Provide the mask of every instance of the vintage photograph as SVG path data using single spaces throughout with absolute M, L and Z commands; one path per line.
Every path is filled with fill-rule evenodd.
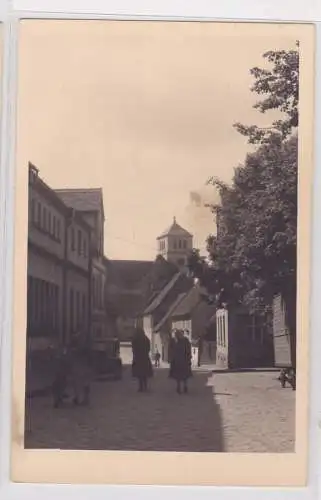
M 26 226 L 25 331 L 19 342 L 25 343 L 25 392 L 24 449 L 248 453 L 292 453 L 296 452 L 296 387 L 301 374 L 297 365 L 297 291 L 300 38 L 280 24 L 276 30 L 234 23 L 130 21 L 23 21 L 20 26 L 17 152 L 19 169 L 23 169 L 28 202 L 28 221 Z

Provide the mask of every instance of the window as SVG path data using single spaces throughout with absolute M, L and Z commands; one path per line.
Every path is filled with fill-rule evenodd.
M 47 211 L 46 207 L 43 207 L 43 213 L 42 228 L 45 232 L 47 228 Z
M 56 285 L 54 285 L 54 300 L 53 298 L 54 306 L 53 308 L 54 310 L 53 327 L 54 331 L 57 331 L 58 325 L 59 305 L 59 287 Z
M 71 229 L 71 250 L 74 251 L 75 249 L 75 231 L 73 226 Z
M 56 235 L 56 217 L 54 214 L 53 219 L 53 221 L 52 234 L 55 239 Z
M 173 248 L 176 249 L 177 247 L 177 243 L 175 239 L 173 243 Z
M 60 220 L 57 220 L 57 239 L 60 240 L 60 235 L 61 237 L 60 231 L 61 227 L 60 224 Z
M 85 325 L 87 320 L 86 302 L 86 296 L 84 292 L 82 295 L 82 317 L 83 325 Z
M 96 300 L 96 296 L 95 285 L 96 285 L 95 281 L 95 277 L 92 277 L 92 292 L 91 290 L 92 296 L 92 306 L 95 307 Z
M 77 320 L 76 319 L 77 330 L 80 327 L 81 321 L 80 298 L 80 293 L 78 290 L 76 293 L 76 314 Z
M 78 255 L 81 255 L 82 247 L 81 249 L 82 245 L 82 235 L 81 230 L 78 230 Z
M 83 240 L 83 248 L 84 256 L 86 259 L 87 255 L 87 240 L 85 237 Z
M 72 288 L 70 291 L 70 332 L 73 333 L 74 329 L 74 292 Z
M 48 231 L 50 235 L 52 231 L 52 215 L 50 211 L 48 211 Z
M 35 201 L 33 198 L 31 201 L 31 222 L 34 223 L 35 223 L 36 214 L 35 213 Z
M 183 248 L 186 249 L 187 247 L 187 241 L 185 240 L 183 240 Z
M 183 241 L 179 240 L 178 244 L 179 250 L 182 246 L 182 242 Z
M 41 204 L 39 201 L 37 204 L 37 223 L 40 227 L 41 223 L 41 213 L 42 211 Z

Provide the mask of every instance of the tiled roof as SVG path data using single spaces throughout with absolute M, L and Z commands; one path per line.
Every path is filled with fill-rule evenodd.
M 157 324 L 155 328 L 154 327 L 155 332 L 158 332 L 160 329 L 170 317 L 171 317 L 172 313 L 178 305 L 184 298 L 186 295 L 186 293 L 181 293 L 174 302 L 171 307 L 170 306 L 166 314 L 162 317 L 161 321 Z
M 175 236 L 188 237 L 192 237 L 193 235 L 180 226 L 176 221 L 176 218 L 174 217 L 173 223 L 164 231 L 159 235 L 157 239 L 159 239 L 169 235 Z
M 97 211 L 103 209 L 103 197 L 102 188 L 92 188 L 90 189 L 60 189 L 54 190 L 57 194 L 67 206 L 71 207 L 78 211 L 82 211 L 86 212 Z
M 199 303 L 201 299 L 200 295 L 200 291 L 198 287 L 194 286 L 185 296 L 181 302 L 180 302 L 172 313 L 172 317 L 180 317 L 184 316 L 189 315 L 198 304 Z
M 128 292 L 124 292 L 120 290 L 119 292 L 114 294 L 113 297 L 108 297 L 109 302 L 114 309 L 117 314 L 123 317 L 131 318 L 135 318 L 142 310 L 144 306 L 144 298 L 141 294 L 137 294 Z
M 181 272 L 177 272 L 173 277 L 156 296 L 155 298 L 149 305 L 144 312 L 145 315 L 151 314 L 160 305 L 167 295 L 173 288 L 181 276 Z
M 153 261 L 140 261 L 118 260 L 110 260 L 108 268 L 109 277 L 110 281 L 116 284 L 120 287 L 123 287 L 128 289 L 139 288 L 144 288 L 144 280 L 151 271 L 153 266 Z

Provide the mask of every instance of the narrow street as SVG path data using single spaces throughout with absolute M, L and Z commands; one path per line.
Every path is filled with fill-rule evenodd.
M 137 393 L 136 383 L 131 376 L 130 366 L 125 364 L 123 380 L 116 382 L 94 382 L 92 389 L 92 399 L 90 408 L 75 408 L 71 406 L 58 410 L 52 410 L 52 402 L 49 397 L 35 398 L 29 402 L 29 414 L 31 425 L 31 432 L 26 435 L 26 448 L 139 450 L 197 452 L 294 452 L 295 414 L 295 393 L 290 389 L 281 389 L 276 372 L 222 373 L 212 373 L 206 368 L 193 371 L 194 375 L 190 383 L 190 392 L 186 395 L 176 395 L 174 382 L 168 378 L 168 370 L 164 368 L 155 370 L 149 393 Z

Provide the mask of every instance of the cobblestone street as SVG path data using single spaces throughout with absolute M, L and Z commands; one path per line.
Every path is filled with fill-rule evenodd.
M 28 416 L 32 431 L 26 435 L 26 448 L 140 450 L 181 451 L 272 452 L 294 452 L 295 393 L 290 389 L 281 389 L 275 372 L 253 373 L 212 373 L 207 370 L 196 370 L 190 384 L 190 392 L 186 395 L 176 395 L 174 382 L 168 379 L 168 371 L 164 369 L 155 370 L 150 392 L 146 393 L 137 393 L 136 382 L 131 378 L 130 367 L 126 366 L 124 372 L 123 380 L 118 382 L 97 382 L 93 384 L 91 408 L 74 408 L 70 406 L 59 410 L 53 410 L 51 398 L 45 397 L 32 399 L 29 403 Z

